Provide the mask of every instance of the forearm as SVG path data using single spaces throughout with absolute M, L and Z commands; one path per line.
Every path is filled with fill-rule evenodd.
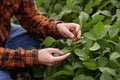
M 45 38 L 47 36 L 61 37 L 61 36 L 58 32 L 56 27 L 57 23 L 61 22 L 60 21 L 52 20 L 53 19 L 48 19 L 44 16 L 41 14 L 40 13 L 37 9 L 35 4 L 34 4 L 33 0 L 30 1 L 28 0 L 26 2 L 22 1 L 19 9 L 17 13 L 15 14 L 17 18 L 20 22 L 20 23 L 23 27 L 27 29 L 30 34 L 34 36 L 32 37 L 38 38 L 42 37 Z M 31 5 L 29 6 L 26 5 Z
M 0 67 L 3 68 L 11 68 L 20 67 L 18 68 L 23 67 L 37 65 L 38 63 L 38 51 L 36 50 L 25 50 L 21 48 L 19 48 L 15 50 L 10 49 L 6 48 L 6 49 L 1 47 L 0 50 Z

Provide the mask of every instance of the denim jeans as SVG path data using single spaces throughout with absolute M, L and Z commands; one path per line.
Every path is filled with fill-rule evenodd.
M 24 29 L 19 25 L 11 24 L 11 28 L 10 35 L 8 36 L 5 44 L 5 48 L 15 49 L 19 47 L 21 47 L 26 50 L 27 49 L 34 46 L 34 47 L 39 48 L 40 46 L 40 41 L 33 38 L 29 35 L 25 29 Z M 10 76 L 7 70 L 1 69 L 0 70 L 0 80 L 12 80 L 10 77 Z

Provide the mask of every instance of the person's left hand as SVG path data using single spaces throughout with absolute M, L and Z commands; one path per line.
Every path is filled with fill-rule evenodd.
M 63 36 L 67 38 L 75 39 L 76 40 L 80 39 L 81 33 L 80 27 L 79 24 L 73 23 L 58 23 L 57 25 L 57 29 L 59 33 Z

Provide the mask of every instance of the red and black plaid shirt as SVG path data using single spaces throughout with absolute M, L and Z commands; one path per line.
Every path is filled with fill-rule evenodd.
M 51 19 L 48 19 L 42 15 L 40 13 L 37 9 L 35 4 L 34 4 L 33 0 L 0 0 L 0 68 L 9 68 L 20 67 L 31 66 L 37 64 L 38 64 L 38 51 L 36 50 L 25 50 L 21 48 L 19 48 L 15 50 L 10 49 L 6 48 L 4 48 L 4 44 L 6 40 L 6 38 L 9 34 L 10 30 L 10 18 L 14 15 L 18 19 L 20 23 L 33 37 L 37 38 L 37 39 L 41 37 L 44 38 L 47 36 L 52 36 L 56 37 L 61 35 L 57 32 L 56 25 L 59 22 Z

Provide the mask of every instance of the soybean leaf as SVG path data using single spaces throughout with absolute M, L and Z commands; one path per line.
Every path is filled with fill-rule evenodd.
M 66 53 L 70 51 L 68 47 L 64 47 L 62 50 L 65 54 Z
M 100 80 L 112 80 L 112 76 L 108 73 L 106 72 L 102 72 L 102 75 L 100 76 Z
M 81 75 L 77 75 L 76 78 L 75 76 L 73 80 L 94 80 L 94 78 L 90 76 L 87 76 L 83 74 L 79 74 Z
M 109 34 L 111 38 L 112 38 L 118 34 L 119 30 L 117 27 L 112 26 L 109 30 Z
M 96 70 L 97 68 L 97 64 L 95 60 L 90 60 L 92 61 L 84 62 L 83 61 L 83 65 L 85 65 L 88 69 L 92 70 Z
M 36 2 L 37 6 L 41 6 L 44 2 L 44 0 L 36 0 Z
M 100 57 L 102 58 L 99 58 L 98 62 L 98 66 L 101 67 L 105 67 L 107 65 L 108 61 L 109 60 L 105 57 Z
M 110 55 L 110 60 L 112 60 L 116 59 L 120 57 L 120 53 L 117 52 L 113 52 L 111 56 Z
M 117 64 L 119 66 L 120 66 L 120 62 L 117 61 L 117 58 L 119 61 L 120 57 L 120 53 L 116 52 L 112 53 L 112 55 L 110 56 L 110 60 Z
M 87 75 L 86 80 L 95 80 L 93 77 L 89 76 L 88 77 Z
M 50 78 L 51 79 L 53 79 L 59 77 L 63 75 L 67 75 L 66 76 L 73 74 L 69 72 L 64 70 L 61 70 L 53 74 Z
M 107 72 L 113 76 L 116 77 L 117 74 L 116 74 L 115 70 L 107 67 L 101 67 L 98 69 L 102 72 Z
M 117 9 L 116 11 L 116 15 L 118 19 L 116 20 L 119 21 L 120 21 L 120 9 Z
M 89 48 L 91 51 L 95 51 L 101 48 L 100 47 L 100 46 L 96 41 L 93 46 Z
M 104 24 L 102 22 L 98 22 L 94 27 L 93 29 L 95 34 L 97 35 L 101 35 L 100 34 L 104 29 Z
M 75 49 L 74 51 L 77 56 L 82 57 L 86 56 L 88 54 L 84 53 L 86 52 L 80 49 Z
M 85 56 L 83 57 L 79 57 L 80 60 L 84 61 L 88 61 L 90 58 L 90 56 Z
M 94 23 L 102 21 L 104 18 L 104 16 L 102 15 L 95 15 L 94 17 L 93 15 L 92 22 Z
M 72 72 L 73 70 L 72 66 L 70 65 L 65 65 L 64 67 L 65 71 L 67 71 Z
M 120 21 L 119 21 L 115 23 L 114 26 L 115 26 L 120 29 Z
M 89 18 L 89 14 L 83 11 L 81 11 L 79 15 L 80 23 L 81 26 L 84 26 L 82 25 L 86 23 L 86 22 Z
M 73 8 L 75 4 L 75 0 L 67 0 L 66 3 L 68 7 L 68 8 L 72 9 Z
M 95 0 L 94 2 L 94 6 L 99 6 L 102 1 L 103 0 Z
M 67 39 L 67 41 L 66 41 L 68 46 L 72 46 L 71 45 L 73 41 L 72 39 Z
M 106 27 L 97 37 L 99 39 L 104 39 L 102 38 L 106 36 L 108 32 L 108 31 Z
M 74 62 L 76 63 L 72 63 L 73 70 L 74 69 L 76 69 L 84 66 L 82 64 L 81 62 Z
M 97 15 L 104 14 L 102 15 L 101 15 L 101 19 L 99 20 L 102 20 L 102 16 L 104 15 L 105 15 L 104 18 L 106 16 L 111 17 L 112 16 L 110 12 L 111 11 L 105 10 L 100 10 L 102 11 L 97 11 L 96 13 L 91 16 L 94 17 L 96 16 L 97 17 Z M 96 19 L 97 19 L 98 18 L 96 18 Z
M 91 31 L 84 33 L 84 36 L 89 39 L 92 40 L 97 40 L 96 35 Z
M 59 12 L 62 10 L 62 5 L 59 3 L 57 3 L 54 7 L 54 11 L 58 13 Z
M 90 0 L 85 7 L 85 11 L 88 13 L 91 13 L 93 10 L 92 6 L 93 4 L 92 0 Z
M 107 19 L 103 22 L 105 26 L 106 25 L 113 23 L 112 22 L 112 20 L 111 19 Z
M 87 80 L 85 78 L 87 77 L 83 74 L 80 75 L 78 75 L 73 78 L 73 80 Z
M 46 47 L 52 46 L 52 45 L 56 40 L 55 39 L 51 37 L 47 37 L 42 43 L 41 45 L 44 45 Z

